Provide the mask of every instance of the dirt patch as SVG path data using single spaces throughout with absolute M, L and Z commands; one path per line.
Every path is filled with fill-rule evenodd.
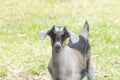
M 40 76 L 36 75 L 24 75 L 22 76 L 16 76 L 18 77 L 14 76 L 5 76 L 0 78 L 0 80 L 51 80 L 49 75 Z
M 36 75 L 22 74 L 21 73 L 25 71 L 23 68 L 16 66 L 12 64 L 8 64 L 10 65 L 7 65 L 7 68 L 9 72 L 4 76 L 0 77 L 0 80 L 51 80 L 50 77 L 50 76 L 47 70 L 45 70 L 46 73 L 47 74 L 42 76 Z

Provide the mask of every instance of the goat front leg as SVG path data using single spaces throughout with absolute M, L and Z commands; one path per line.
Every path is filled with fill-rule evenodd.
M 90 59 L 88 66 L 87 76 L 88 80 L 94 80 L 94 65 L 92 61 Z
M 65 79 L 66 80 L 81 80 L 81 74 L 79 73 L 72 73 L 71 75 L 67 75 Z
M 75 74 L 73 80 L 81 80 L 81 75 L 82 74 L 79 73 Z
M 53 70 L 53 65 L 52 58 L 50 58 L 50 60 L 48 64 L 48 70 L 51 76 L 52 80 L 55 80 Z

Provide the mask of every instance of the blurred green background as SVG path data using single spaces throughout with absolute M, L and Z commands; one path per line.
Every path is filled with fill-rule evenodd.
M 77 34 L 79 34 L 84 23 L 87 20 L 90 26 L 89 38 L 91 46 L 92 52 L 91 50 L 91 55 L 96 67 L 95 74 L 95 79 L 98 80 L 119 80 L 120 78 L 120 0 L 0 0 L 0 80 L 49 80 L 49 75 L 47 71 L 47 66 L 49 59 L 51 55 L 51 45 L 49 37 L 48 37 L 43 41 L 39 40 L 38 33 L 42 30 L 52 27 L 54 25 L 66 26 L 68 30 L 69 29 Z

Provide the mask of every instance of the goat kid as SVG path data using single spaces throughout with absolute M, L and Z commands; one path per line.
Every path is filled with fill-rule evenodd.
M 87 21 L 86 21 L 82 30 L 80 34 L 81 35 L 76 35 L 72 32 L 67 30 L 65 27 L 55 26 L 54 26 L 50 29 L 45 30 L 39 33 L 39 36 L 41 40 L 45 39 L 46 35 L 49 35 L 51 39 L 52 51 L 52 56 L 50 60 L 48 65 L 48 69 L 52 77 L 52 80 L 82 80 L 86 74 L 88 80 L 94 80 L 94 67 L 90 57 L 90 46 L 88 40 L 89 25 L 88 25 Z M 68 44 L 66 46 L 66 40 L 69 36 L 70 38 L 70 40 Z

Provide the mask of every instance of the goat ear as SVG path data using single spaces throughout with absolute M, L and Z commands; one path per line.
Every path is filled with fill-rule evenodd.
M 39 38 L 42 40 L 44 40 L 47 35 L 50 31 L 52 29 L 46 29 L 48 30 L 44 30 L 39 33 Z
M 88 22 L 86 21 L 82 30 L 80 34 L 81 35 L 87 40 L 88 38 L 89 26 Z
M 79 36 L 70 31 L 68 31 L 70 38 L 72 42 L 73 43 L 77 43 L 79 40 Z

